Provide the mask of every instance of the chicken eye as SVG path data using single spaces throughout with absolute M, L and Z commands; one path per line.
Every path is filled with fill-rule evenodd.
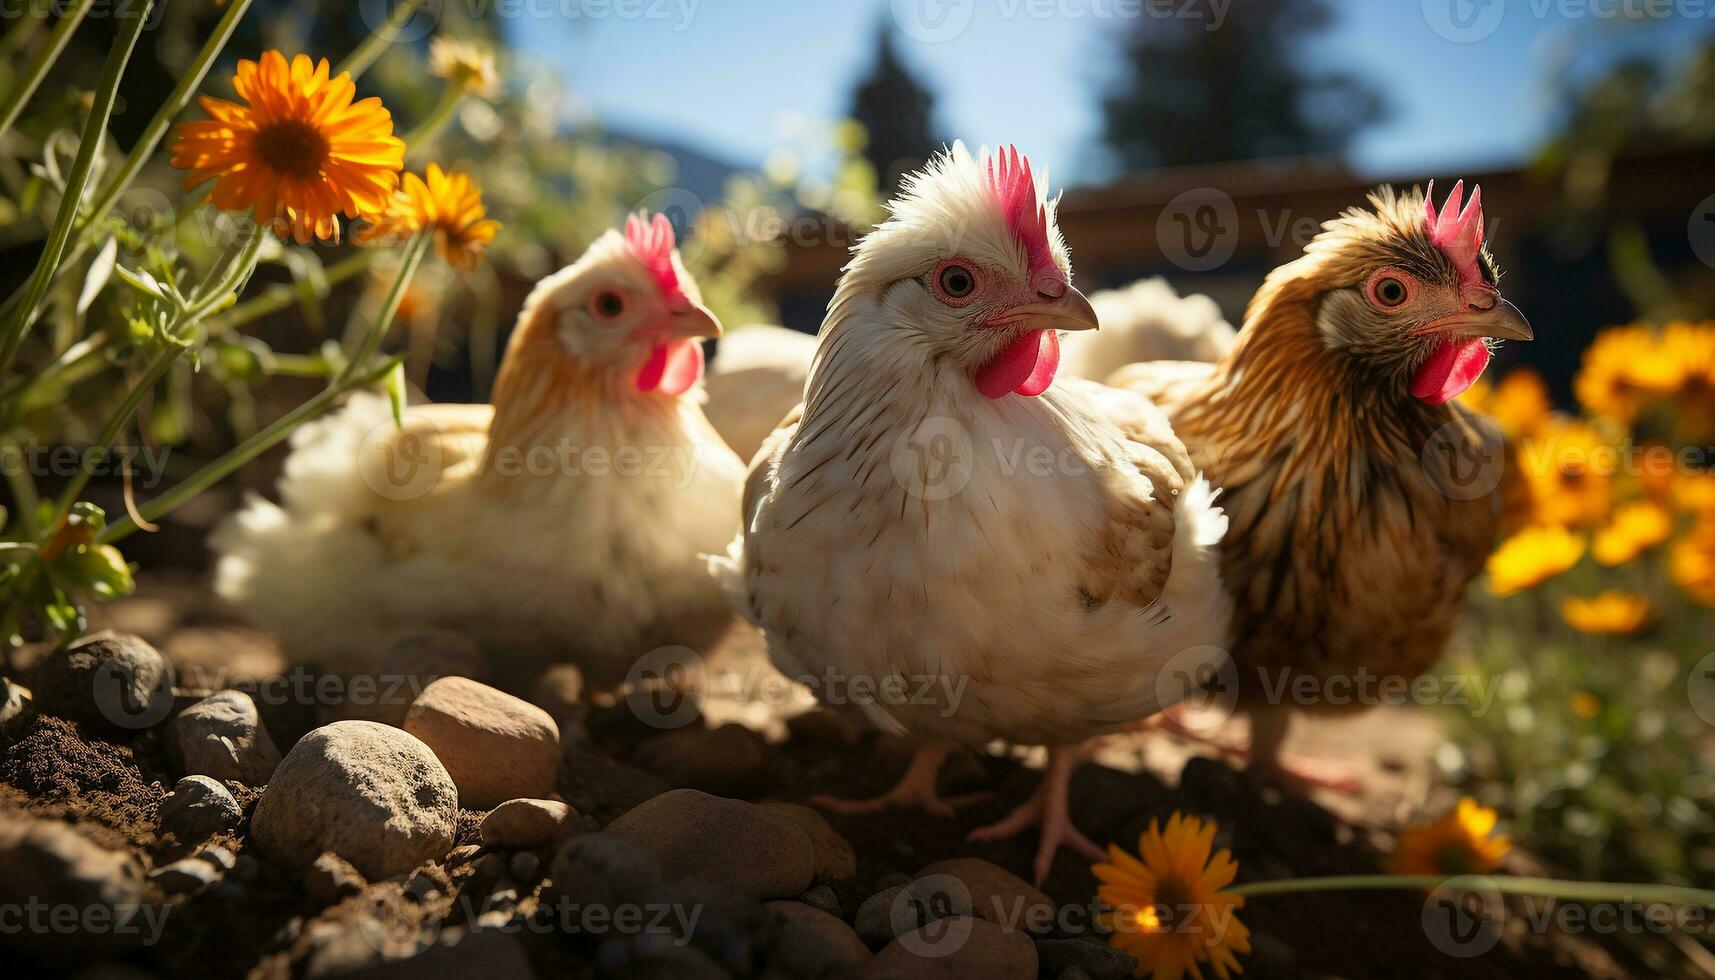
M 625 304 L 623 297 L 617 292 L 610 290 L 602 290 L 592 295 L 589 301 L 590 311 L 596 316 L 602 319 L 609 320 L 615 319 L 624 312 Z
M 939 284 L 941 291 L 951 298 L 958 299 L 967 297 L 974 291 L 976 283 L 974 275 L 967 267 L 953 264 L 943 268 L 939 275 Z
M 1396 307 L 1405 302 L 1408 294 L 1407 288 L 1401 279 L 1389 276 L 1376 281 L 1373 292 L 1378 302 L 1385 307 Z

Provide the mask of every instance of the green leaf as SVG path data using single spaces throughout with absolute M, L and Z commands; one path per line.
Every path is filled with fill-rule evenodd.
M 403 361 L 395 361 L 387 373 L 384 383 L 389 400 L 394 420 L 398 429 L 403 430 L 403 414 L 406 396 L 406 382 Z
M 65 580 L 89 591 L 99 599 L 108 600 L 130 594 L 135 588 L 132 567 L 127 564 L 119 550 L 111 545 L 93 543 L 79 546 L 56 561 L 56 571 L 61 572 Z
M 80 317 L 86 312 L 109 280 L 116 266 L 118 239 L 109 236 L 93 260 L 75 308 Z

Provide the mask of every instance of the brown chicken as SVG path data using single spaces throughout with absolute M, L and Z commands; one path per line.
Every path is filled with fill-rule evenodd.
M 1218 363 L 1152 362 L 1122 367 L 1109 382 L 1142 392 L 1166 411 L 1197 466 L 1221 490 L 1232 527 L 1222 543 L 1224 581 L 1234 597 L 1233 666 L 1221 682 L 1236 684 L 1236 706 L 1252 718 L 1252 769 L 1303 784 L 1353 788 L 1355 780 L 1313 760 L 1284 759 L 1281 750 L 1293 710 L 1347 711 L 1376 701 L 1367 695 L 1417 679 L 1440 658 L 1449 639 L 1465 588 L 1482 568 L 1501 522 L 1500 458 L 1471 413 L 1451 401 L 1481 374 L 1495 339 L 1531 340 L 1529 323 L 1497 290 L 1498 269 L 1484 246 L 1480 191 L 1461 209 L 1462 185 L 1456 185 L 1440 213 L 1423 193 L 1381 190 L 1370 197 L 1371 211 L 1353 208 L 1327 224 L 1299 258 L 1273 271 L 1252 300 L 1235 347 Z

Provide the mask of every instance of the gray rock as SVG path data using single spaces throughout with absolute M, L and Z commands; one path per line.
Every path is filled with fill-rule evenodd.
M 34 711 L 34 702 L 30 690 L 19 683 L 6 678 L 0 678 L 0 730 L 10 734 L 15 734 L 23 730 Z
M 608 835 L 635 843 L 675 880 L 695 878 L 718 885 L 732 893 L 754 899 L 789 898 L 800 894 L 810 886 L 816 867 L 816 850 L 808 834 L 793 820 L 744 802 L 717 797 L 689 789 L 679 789 L 654 797 L 617 818 L 605 829 Z
M 366 884 L 364 877 L 343 858 L 331 851 L 322 853 L 303 873 L 300 880 L 305 892 L 314 900 L 324 905 L 336 904 L 345 898 L 362 892 Z
M 0 824 L 0 906 L 23 912 L 3 941 L 7 947 L 62 966 L 120 952 L 138 944 L 159 928 L 163 911 L 157 906 L 143 904 L 142 869 L 129 855 L 100 847 L 59 821 L 12 818 Z M 73 929 L 55 926 L 52 919 L 30 918 L 29 908 L 74 909 L 78 915 Z
M 1122 950 L 1103 943 L 1079 939 L 1038 939 L 1036 946 L 1042 969 L 1045 974 L 1058 977 L 1071 970 L 1080 969 L 1091 980 L 1126 980 L 1134 976 L 1137 965 L 1136 958 Z
M 910 887 L 923 900 L 929 901 L 934 894 L 956 909 L 967 901 L 971 914 L 995 923 L 1040 934 L 1052 931 L 1056 907 L 1048 896 L 1015 875 L 987 861 L 976 858 L 962 857 L 935 862 L 923 868 L 915 877 Z
M 218 868 L 206 861 L 193 857 L 184 859 L 156 868 L 148 874 L 148 879 L 167 894 L 190 894 L 214 883 L 221 876 Z
M 1007 929 L 985 920 L 969 916 L 949 916 L 900 936 L 859 968 L 855 975 L 866 980 L 916 980 L 923 977 L 968 978 L 975 980 L 1035 980 L 1040 965 L 1034 944 L 1025 932 Z
M 323 851 L 334 851 L 371 881 L 409 872 L 422 862 L 444 858 L 453 845 L 458 796 L 451 777 L 427 746 L 407 732 L 371 721 L 342 721 L 311 731 L 291 749 L 265 788 L 251 818 L 252 839 L 270 857 L 289 868 L 308 868 Z
M 106 631 L 81 639 L 62 652 L 50 654 L 37 665 L 33 688 L 38 709 L 74 721 L 93 734 L 105 737 L 127 737 L 165 721 L 173 705 L 172 670 L 163 656 L 139 637 Z
M 623 977 L 627 980 L 730 980 L 733 975 L 697 946 L 679 944 L 667 936 L 646 934 L 634 936 L 615 936 L 603 941 L 596 954 L 601 976 Z
M 223 690 L 203 699 L 180 713 L 168 727 L 167 750 L 171 760 L 184 775 L 205 775 L 254 787 L 264 786 L 282 759 L 280 753 L 262 722 L 256 706 L 248 694 L 235 690 Z
M 834 916 L 797 901 L 769 901 L 763 906 L 777 916 L 781 924 L 775 943 L 775 962 L 788 977 L 811 978 L 829 976 L 854 968 L 870 958 L 871 952 L 850 926 Z
M 854 916 L 853 923 L 856 934 L 872 949 L 879 949 L 897 937 L 893 922 L 896 904 L 911 909 L 910 917 L 905 920 L 906 927 L 898 931 L 905 932 L 922 924 L 911 906 L 902 886 L 895 886 L 878 892 L 862 902 Z
M 632 841 L 603 832 L 575 836 L 561 846 L 551 863 L 549 873 L 553 897 L 570 906 L 615 908 L 626 905 L 645 906 L 663 900 L 667 894 L 662 869 L 655 859 Z
M 365 703 L 351 705 L 350 717 L 402 727 L 410 706 L 431 683 L 443 677 L 462 677 L 485 682 L 491 674 L 489 662 L 476 644 L 467 636 L 453 631 L 430 630 L 402 637 L 389 648 L 375 672 L 375 695 Z
M 816 885 L 798 897 L 798 901 L 831 914 L 838 918 L 844 919 L 844 913 L 842 904 L 837 894 L 828 885 Z
M 777 771 L 770 765 L 766 742 L 760 735 L 742 725 L 728 724 L 712 730 L 689 728 L 652 737 L 641 744 L 632 759 L 636 764 L 663 777 L 675 786 L 695 789 L 718 796 L 736 797 L 758 795 L 774 783 Z
M 160 804 L 159 813 L 162 829 L 169 832 L 183 844 L 200 841 L 218 832 L 237 826 L 242 819 L 242 810 L 232 793 L 216 779 L 203 775 L 193 775 L 182 778 Z
M 486 846 L 506 848 L 527 848 L 540 846 L 581 830 L 581 822 L 576 811 L 563 802 L 537 799 L 514 799 L 502 803 L 485 815 L 480 827 L 481 839 Z
M 462 677 L 444 677 L 431 683 L 411 706 L 403 728 L 423 741 L 438 757 L 458 788 L 460 806 L 484 810 L 515 798 L 543 798 L 552 792 L 560 760 L 559 732 L 552 718 L 541 708 L 493 688 Z
M 851 880 L 856 875 L 856 858 L 850 843 L 832 827 L 820 813 L 808 807 L 793 803 L 773 802 L 758 804 L 761 808 L 788 818 L 801 827 L 810 837 L 816 851 L 816 868 L 814 878 L 816 882 L 842 882 Z

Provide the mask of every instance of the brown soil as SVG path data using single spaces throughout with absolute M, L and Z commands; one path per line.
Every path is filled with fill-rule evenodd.
M 1257 786 L 1224 764 L 1175 747 L 1168 766 L 1130 765 L 1158 751 L 1165 735 L 1114 746 L 1076 775 L 1072 809 L 1091 838 L 1132 847 L 1149 820 L 1180 810 L 1213 818 L 1221 830 L 1216 845 L 1233 849 L 1242 881 L 1381 871 L 1380 851 L 1406 798 L 1424 792 L 1423 762 L 1368 758 L 1369 768 L 1394 777 L 1378 794 L 1329 808 Z M 1510 915 L 1501 943 L 1483 956 L 1452 959 L 1425 936 L 1423 895 L 1395 892 L 1254 898 L 1240 915 L 1253 932 L 1254 952 L 1243 961 L 1248 978 L 1315 976 L 1382 977 L 1617 977 L 1653 975 L 1657 952 L 1528 928 L 1523 915 Z M 380 882 L 327 908 L 309 897 L 295 878 L 263 861 L 247 862 L 249 880 L 218 882 L 174 908 L 161 943 L 132 953 L 130 964 L 163 975 L 290 978 L 319 972 L 327 931 L 377 918 L 407 932 L 460 924 L 470 915 L 459 894 L 484 895 L 493 866 L 478 859 L 422 868 L 409 879 Z M 122 744 L 87 738 L 70 723 L 42 716 L 13 741 L 0 736 L 0 822 L 25 813 L 69 821 L 104 846 L 131 850 L 149 868 L 184 855 L 184 846 L 158 831 L 157 807 L 172 781 L 156 734 Z M 1013 758 L 965 754 L 945 768 L 946 789 L 990 790 L 995 796 L 947 820 L 897 811 L 862 817 L 829 816 L 859 856 L 856 880 L 834 887 L 848 920 L 861 900 L 933 861 L 963 855 L 985 858 L 1028 879 L 1034 844 L 1028 838 L 988 845 L 965 842 L 971 828 L 999 819 L 1032 791 L 1038 774 Z M 773 734 L 760 766 L 745 774 L 748 798 L 805 802 L 812 794 L 869 795 L 882 791 L 904 766 L 907 747 L 820 712 L 786 722 L 776 717 L 759 726 Z M 558 790 L 596 828 L 673 784 L 633 763 L 641 743 L 662 733 L 643 725 L 622 705 L 591 710 L 583 732 L 572 731 Z M 135 628 L 183 666 L 222 655 L 206 638 L 219 625 L 224 654 L 259 676 L 278 663 L 265 639 L 220 621 L 222 615 L 198 589 L 170 585 L 105 610 L 106 621 Z M 1062 906 L 1061 932 L 1085 934 L 1097 883 L 1085 863 L 1063 851 L 1043 889 Z M 597 950 L 556 936 L 525 933 L 522 940 L 538 975 L 596 976 Z M 243 856 L 255 791 L 237 787 L 246 822 L 215 840 Z M 458 844 L 476 844 L 480 812 L 461 813 Z M 553 858 L 545 848 L 535 884 L 523 883 L 519 895 L 528 897 Z M 283 752 L 291 739 L 275 732 Z

